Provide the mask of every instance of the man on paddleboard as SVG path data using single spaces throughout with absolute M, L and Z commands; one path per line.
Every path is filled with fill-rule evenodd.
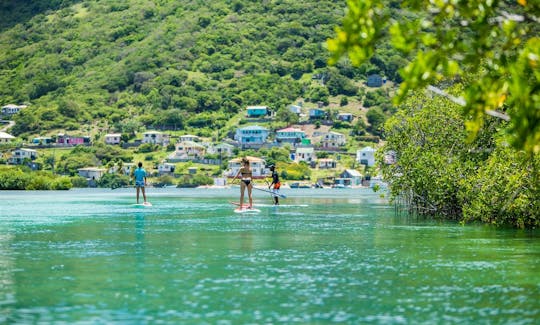
M 134 172 L 135 183 L 136 191 L 137 205 L 139 202 L 139 193 L 141 189 L 142 191 L 144 202 L 146 205 L 147 201 L 145 191 L 145 186 L 147 181 L 146 176 L 146 172 L 144 168 L 142 168 L 142 162 L 138 162 L 138 167 Z
M 274 202 L 274 205 L 279 205 L 279 200 L 278 196 L 280 187 L 280 183 L 279 176 L 275 168 L 275 165 L 270 165 L 269 168 L 272 173 L 271 175 L 272 179 L 272 183 L 270 184 L 268 188 L 272 190 Z

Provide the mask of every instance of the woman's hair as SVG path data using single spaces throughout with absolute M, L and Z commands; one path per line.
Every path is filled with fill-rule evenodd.
M 247 158 L 243 158 L 242 161 L 243 164 L 248 164 L 249 166 L 249 160 Z

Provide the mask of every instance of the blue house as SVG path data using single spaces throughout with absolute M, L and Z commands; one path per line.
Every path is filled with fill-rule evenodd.
M 236 129 L 235 140 L 238 141 L 242 148 L 260 148 L 264 144 L 265 144 L 267 139 L 269 135 L 269 130 L 265 128 L 260 126 L 255 125 L 253 126 L 249 126 L 242 128 Z
M 247 109 L 247 117 L 258 118 L 268 115 L 268 111 L 269 113 L 267 106 L 248 106 Z
M 373 75 L 369 75 L 367 81 L 367 85 L 370 87 L 381 87 L 383 83 L 383 80 L 381 76 L 377 74 L 371 74 Z
M 320 109 L 310 109 L 309 112 L 309 118 L 312 119 L 322 119 L 326 117 L 326 113 L 324 110 Z

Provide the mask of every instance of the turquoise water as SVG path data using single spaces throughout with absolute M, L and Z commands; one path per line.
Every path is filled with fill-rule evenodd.
M 513 230 L 421 220 L 396 215 L 394 207 L 369 190 L 334 190 L 316 189 L 282 190 L 289 198 L 281 200 L 282 206 L 273 207 L 267 193 L 254 192 L 254 199 L 262 213 L 253 215 L 235 214 L 229 201 L 238 201 L 238 190 L 190 189 L 148 189 L 153 208 L 134 206 L 134 190 L 75 190 L 64 192 L 0 192 L 0 323 L 22 324 L 31 323 L 120 323 L 124 324 L 187 323 L 229 324 L 250 323 L 363 323 L 540 324 L 540 232 Z

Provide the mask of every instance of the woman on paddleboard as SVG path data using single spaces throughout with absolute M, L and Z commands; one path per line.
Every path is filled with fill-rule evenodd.
M 252 189 L 253 185 L 252 178 L 252 171 L 250 167 L 250 164 L 248 159 L 244 157 L 242 160 L 242 166 L 238 172 L 235 176 L 232 181 L 233 183 L 239 176 L 241 181 L 240 184 L 240 209 L 244 208 L 244 194 L 247 187 L 248 194 L 249 204 L 247 208 L 252 210 Z

